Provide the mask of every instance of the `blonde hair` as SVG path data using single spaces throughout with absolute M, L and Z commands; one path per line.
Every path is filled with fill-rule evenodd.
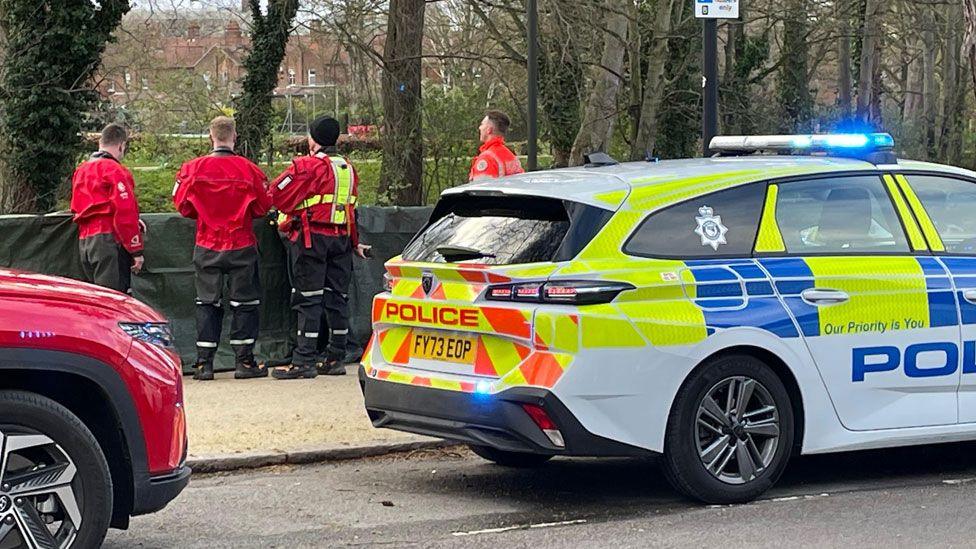
M 222 142 L 227 142 L 234 139 L 236 131 L 236 123 L 233 118 L 225 116 L 218 116 L 211 121 L 210 126 L 210 133 L 214 140 Z

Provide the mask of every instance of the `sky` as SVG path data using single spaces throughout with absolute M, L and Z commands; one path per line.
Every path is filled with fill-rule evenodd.
M 157 12 L 167 12 L 172 13 L 177 11 L 186 13 L 199 12 L 205 12 L 219 10 L 239 10 L 241 4 L 240 0 L 133 0 L 131 4 L 134 10 L 151 10 Z M 262 0 L 262 6 L 266 5 L 266 0 Z

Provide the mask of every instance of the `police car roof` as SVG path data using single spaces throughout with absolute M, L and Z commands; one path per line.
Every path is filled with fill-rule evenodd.
M 565 168 L 532 172 L 495 179 L 486 179 L 445 190 L 442 195 L 465 193 L 476 194 L 498 194 L 522 196 L 536 196 L 569 200 L 609 209 L 617 209 L 627 198 L 631 192 L 638 191 L 643 196 L 651 196 L 660 192 L 662 199 L 680 190 L 690 190 L 700 186 L 703 193 L 748 182 L 767 179 L 841 171 L 891 171 L 893 166 L 877 165 L 861 160 L 831 156 L 801 156 L 752 155 L 746 156 L 720 157 L 622 163 L 610 166 Z M 950 166 L 916 161 L 899 160 L 897 169 L 936 171 L 976 178 L 976 172 Z M 674 183 L 686 182 L 681 188 L 675 188 Z

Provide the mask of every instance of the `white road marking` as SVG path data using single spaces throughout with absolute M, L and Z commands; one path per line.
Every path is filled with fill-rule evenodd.
M 516 530 L 529 529 L 536 529 L 553 527 L 580 524 L 588 522 L 584 519 L 563 521 L 510 526 L 463 532 L 452 532 L 452 535 L 456 537 L 498 533 Z

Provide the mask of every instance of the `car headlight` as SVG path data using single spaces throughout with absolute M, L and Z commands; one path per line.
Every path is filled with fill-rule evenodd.
M 171 329 L 168 323 L 149 322 L 145 323 L 140 323 L 120 322 L 119 325 L 121 329 L 134 338 L 144 342 L 163 347 L 172 347 L 173 343 L 173 338 Z

